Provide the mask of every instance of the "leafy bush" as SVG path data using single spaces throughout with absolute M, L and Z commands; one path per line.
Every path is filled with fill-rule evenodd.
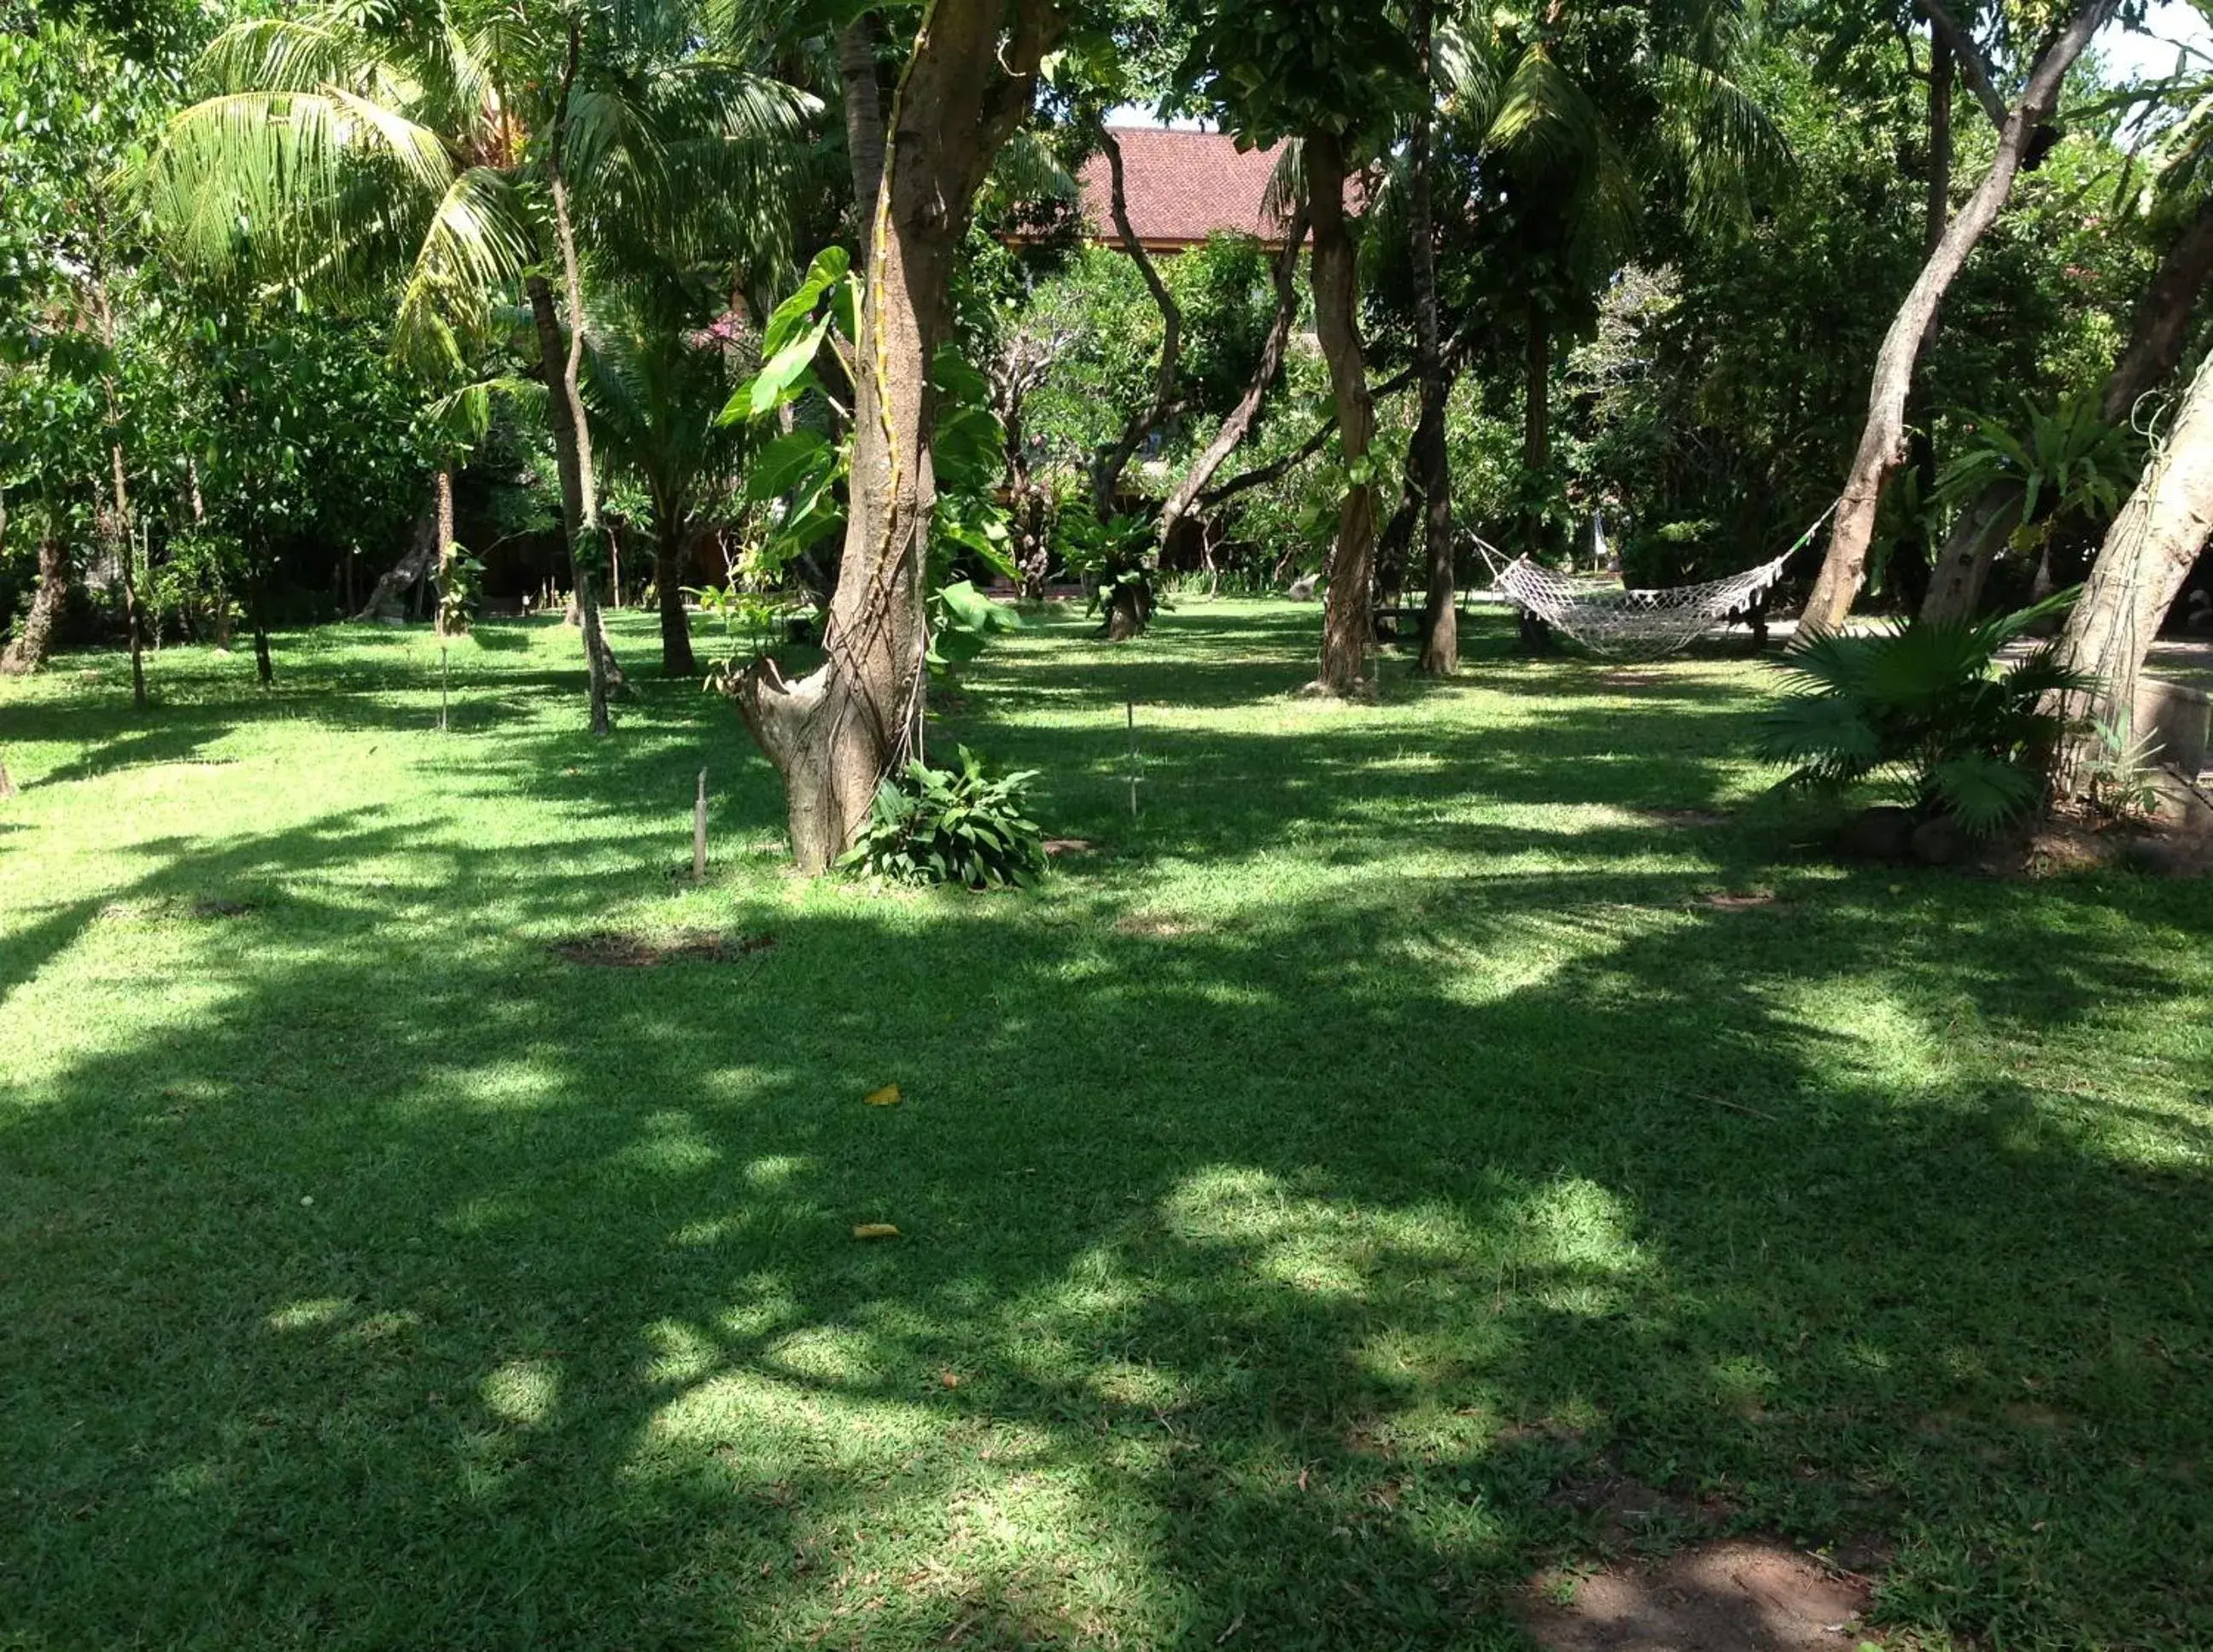
M 1141 634 L 1162 601 L 1161 577 L 1150 526 L 1140 518 L 1119 513 L 1103 523 L 1088 511 L 1071 509 L 1063 513 L 1056 526 L 1058 554 L 1067 567 L 1083 579 L 1091 592 L 1090 612 L 1106 613 L 1108 634 L 1119 640 Z
M 841 870 L 868 873 L 906 885 L 957 884 L 972 888 L 1027 886 L 1044 869 L 1046 860 L 1041 829 L 1028 815 L 1027 789 L 1034 771 L 1019 771 L 992 777 L 981 759 L 965 747 L 958 748 L 959 768 L 947 771 L 917 762 L 881 781 L 870 815 L 857 842 L 838 863 Z
M 2036 625 L 2070 606 L 2076 594 L 2071 590 L 2008 616 L 1981 622 L 1893 623 L 1877 632 L 1819 635 L 1793 648 L 1785 665 L 1797 692 L 1765 716 L 1759 737 L 1763 755 L 1797 765 L 1783 784 L 1838 786 L 1886 773 L 1902 778 L 1911 806 L 1923 815 L 1946 815 L 1969 832 L 1988 832 L 2020 818 L 2038 803 L 2069 722 L 2054 706 L 2061 697 L 2084 692 L 2088 680 L 2064 668 L 2051 642 L 2000 670 L 2001 652 Z

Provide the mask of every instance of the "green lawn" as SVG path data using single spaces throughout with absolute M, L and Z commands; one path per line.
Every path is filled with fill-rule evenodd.
M 1745 753 L 1765 668 L 1719 659 L 1631 671 L 1517 657 L 1486 620 L 1460 683 L 1421 690 L 1391 662 L 1379 708 L 1298 702 L 1319 615 L 1309 607 L 1187 603 L 1141 643 L 1109 651 L 1072 619 L 1041 625 L 976 667 L 937 735 L 1037 770 L 1048 829 L 1102 844 L 1027 895 L 877 894 L 783 871 L 777 788 L 725 704 L 651 675 L 649 619 L 617 626 L 641 689 L 604 745 L 583 735 L 580 652 L 559 625 L 498 625 L 455 650 L 454 732 L 436 734 L 436 649 L 424 634 L 355 628 L 279 637 L 275 692 L 253 687 L 251 658 L 171 649 L 149 662 L 159 705 L 134 716 L 119 658 L 75 656 L 0 695 L 0 747 L 23 793 L 0 806 L 0 1648 L 1511 1647 L 1526 1579 L 1733 1527 L 1886 1558 L 1877 1608 L 1890 1647 L 2204 1648 L 2213 1642 L 2213 889 L 2112 876 L 2026 885 L 1825 866 Z M 582 931 L 774 937 L 732 962 L 592 969 L 548 950 Z M 686 887 L 692 777 L 714 784 L 715 880 Z M 1130 820 L 1125 702 L 1137 699 L 1143 817 Z

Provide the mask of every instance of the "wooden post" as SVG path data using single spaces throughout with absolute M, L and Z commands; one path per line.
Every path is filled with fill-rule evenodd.
M 704 767 L 698 771 L 694 809 L 692 880 L 695 886 L 705 882 L 707 858 L 707 770 Z
M 1131 698 L 1126 704 L 1131 769 L 1129 780 L 1131 811 L 1133 821 L 1139 817 L 1138 789 L 1140 779 L 1140 759 L 1136 738 L 1134 699 Z

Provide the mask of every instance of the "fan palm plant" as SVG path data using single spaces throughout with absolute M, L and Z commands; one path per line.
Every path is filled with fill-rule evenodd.
M 1813 633 L 1794 649 L 1785 662 L 1795 692 L 1765 716 L 1759 738 L 1763 756 L 1795 765 L 1783 784 L 1837 788 L 1886 774 L 1901 780 L 1909 806 L 1924 817 L 1945 816 L 1972 833 L 1989 832 L 2022 817 L 2038 804 L 2070 723 L 2058 706 L 2088 686 L 2088 680 L 2066 667 L 2051 643 L 2003 664 L 2006 650 L 2041 622 L 2066 611 L 2078 594 L 2070 590 L 2007 616 L 1984 621 L 1893 621 L 1873 633 Z

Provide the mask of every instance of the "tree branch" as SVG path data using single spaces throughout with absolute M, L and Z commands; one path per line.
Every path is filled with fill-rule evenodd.
M 1957 61 L 1960 73 L 1994 126 L 2003 131 L 2010 112 L 1996 89 L 1990 65 L 1972 34 L 1954 16 L 1942 0 L 1916 0 L 1916 5 L 1930 21 L 1933 33 L 1948 47 Z
M 1095 124 L 1094 134 L 1107 160 L 1110 177 L 1110 212 L 1124 250 L 1137 268 L 1163 320 L 1164 333 L 1154 395 L 1151 405 L 1127 424 L 1118 442 L 1102 458 L 1094 476 L 1096 509 L 1102 521 L 1112 515 L 1113 497 L 1128 464 L 1149 435 L 1180 411 L 1175 392 L 1180 375 L 1181 337 L 1184 320 L 1180 307 L 1161 278 L 1130 219 L 1126 203 L 1125 164 L 1121 146 L 1101 117 Z

